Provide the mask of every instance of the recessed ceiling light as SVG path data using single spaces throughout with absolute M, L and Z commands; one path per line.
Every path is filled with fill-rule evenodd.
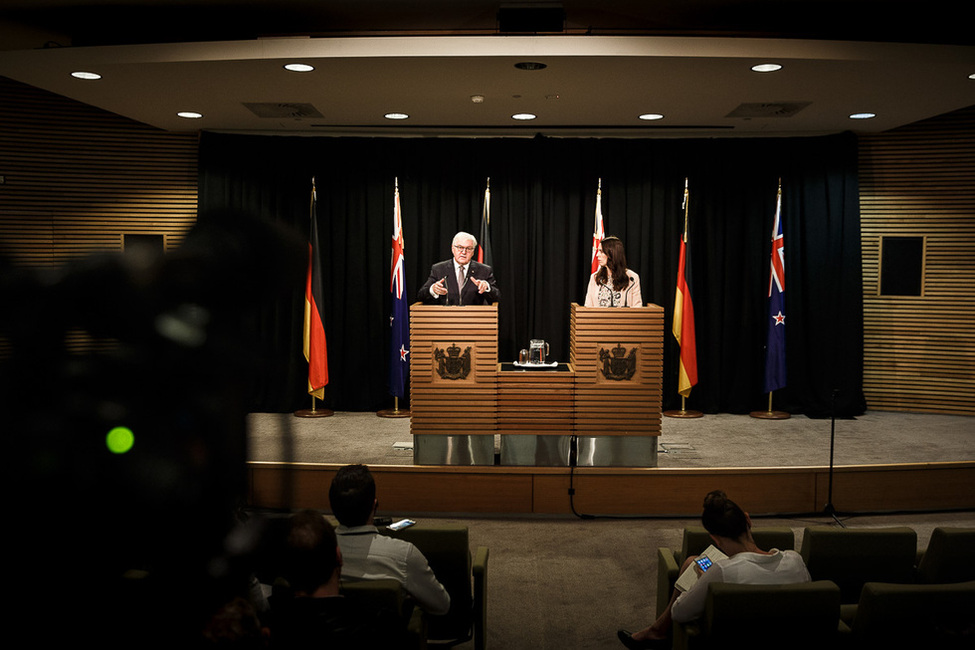
M 391 112 L 384 115 L 385 119 L 396 120 L 404 120 L 409 118 L 409 114 L 398 112 Z
M 774 72 L 782 69 L 782 65 L 774 63 L 766 63 L 762 64 L 759 64 L 751 67 L 751 70 L 756 72 L 763 73 Z
M 857 120 L 870 119 L 876 117 L 876 114 L 871 112 L 862 112 L 858 113 L 855 113 L 848 116 L 852 119 L 859 119 Z
M 514 64 L 514 68 L 515 67 L 522 70 L 535 71 L 545 69 L 548 65 L 543 63 L 537 62 L 521 62 Z
M 78 79 L 87 80 L 98 80 L 102 78 L 100 74 L 92 72 L 82 71 L 71 72 L 71 76 Z
M 527 113 L 517 113 L 512 115 L 512 119 L 523 121 L 531 120 L 536 119 L 537 116 L 535 114 Z
M 971 74 L 970 74 L 968 78 L 974 80 L 975 80 L 975 73 Z
M 472 95 L 470 98 L 471 102 L 477 104 L 483 103 L 485 99 L 486 98 L 482 95 Z
M 662 114 L 652 113 L 647 113 L 639 116 L 639 119 L 647 121 L 650 121 L 662 119 L 664 117 Z
M 314 67 L 310 65 L 301 63 L 292 63 L 282 66 L 287 70 L 295 72 L 309 72 L 314 70 Z
M 203 117 L 203 114 L 198 112 L 192 111 L 182 111 L 177 114 L 179 117 L 187 119 L 199 119 Z

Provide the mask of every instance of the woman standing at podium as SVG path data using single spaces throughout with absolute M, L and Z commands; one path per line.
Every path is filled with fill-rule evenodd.
M 603 239 L 597 252 L 599 267 L 598 271 L 591 275 L 585 301 L 585 307 L 643 307 L 639 275 L 627 268 L 624 246 L 619 238 L 611 236 Z

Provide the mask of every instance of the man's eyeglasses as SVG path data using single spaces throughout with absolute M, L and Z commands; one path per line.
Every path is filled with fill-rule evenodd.
M 462 251 L 470 253 L 474 251 L 476 247 L 470 246 L 462 246 L 454 245 L 453 248 L 459 251 Z

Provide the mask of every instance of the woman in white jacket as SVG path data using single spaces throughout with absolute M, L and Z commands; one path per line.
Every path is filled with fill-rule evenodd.
M 643 307 L 639 276 L 627 268 L 624 246 L 619 238 L 611 236 L 603 239 L 597 252 L 599 268 L 590 278 L 585 301 L 585 307 Z

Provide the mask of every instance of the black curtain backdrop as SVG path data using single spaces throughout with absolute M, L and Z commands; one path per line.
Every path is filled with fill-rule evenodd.
M 323 405 L 336 410 L 369 411 L 388 407 L 389 284 L 394 182 L 398 177 L 406 246 L 406 277 L 412 303 L 433 262 L 448 258 L 451 238 L 459 229 L 478 234 L 486 181 L 490 178 L 492 239 L 495 274 L 504 296 L 499 308 L 499 360 L 512 360 L 532 337 L 550 341 L 552 359 L 567 360 L 569 303 L 583 301 L 588 280 L 597 183 L 602 178 L 602 208 L 606 232 L 624 240 L 629 267 L 640 274 L 644 301 L 665 307 L 664 408 L 678 408 L 676 343 L 669 330 L 672 323 L 685 177 L 690 189 L 689 239 L 691 291 L 695 309 L 699 377 L 686 406 L 709 413 L 741 413 L 768 408 L 768 396 L 762 391 L 771 231 L 779 179 L 782 185 L 786 264 L 788 386 L 774 394 L 774 408 L 816 417 L 859 415 L 866 407 L 862 391 L 862 296 L 856 140 L 853 135 L 781 139 L 429 139 L 250 136 L 205 133 L 201 139 L 199 221 L 229 211 L 275 221 L 308 236 L 311 183 L 316 181 L 330 380 Z M 303 286 L 296 286 L 293 296 L 245 325 L 259 342 L 256 350 L 241 350 L 263 362 L 268 370 L 252 380 L 251 411 L 285 412 L 310 405 L 306 389 L 307 365 L 302 355 Z

